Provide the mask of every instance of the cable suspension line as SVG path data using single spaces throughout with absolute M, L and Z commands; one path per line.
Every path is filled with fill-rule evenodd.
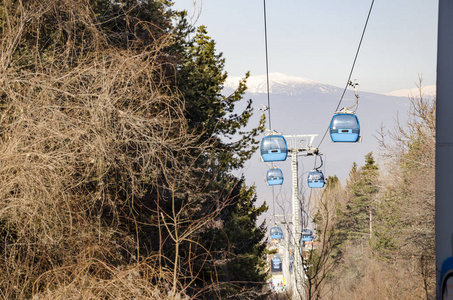
M 349 75 L 346 85 L 343 91 L 342 95 L 338 104 L 336 110 L 337 111 L 342 101 L 348 86 L 350 85 L 351 79 L 352 74 L 356 63 L 357 59 L 361 46 L 364 36 L 367 26 L 371 13 L 374 4 L 374 0 L 372 0 L 365 24 L 363 29 L 359 44 L 355 55 L 354 59 Z
M 272 130 L 271 121 L 271 112 L 270 97 L 269 76 L 269 68 L 268 51 L 267 30 L 266 6 L 266 1 L 264 0 L 263 0 L 264 14 L 264 23 L 265 43 L 265 52 L 266 72 L 266 77 L 267 97 L 268 103 L 267 108 L 268 106 L 269 126 L 269 130 L 273 131 Z
M 348 86 L 350 85 L 351 79 L 355 66 L 361 46 L 368 23 L 373 7 L 374 3 L 374 0 L 372 0 L 364 26 L 362 33 L 356 52 L 354 59 L 348 78 L 346 82 L 346 85 L 341 96 L 335 111 L 337 111 L 340 106 L 346 92 Z M 318 145 L 318 149 L 320 145 L 321 145 L 324 140 L 326 135 L 329 130 L 330 126 L 328 126 L 319 144 Z
M 271 114 L 270 96 L 269 75 L 269 65 L 268 50 L 267 31 L 267 27 L 266 6 L 266 2 L 267 1 L 263 0 L 263 5 L 264 11 L 263 9 L 264 17 L 264 24 L 265 46 L 265 57 L 266 73 L 266 77 L 267 99 L 267 103 L 268 117 L 269 129 L 272 133 Z M 275 197 L 274 186 L 272 186 L 272 190 L 273 210 L 273 223 L 276 224 L 275 209 Z M 274 167 L 274 165 L 272 162 L 272 167 Z M 263 114 L 264 112 L 266 110 L 263 110 Z

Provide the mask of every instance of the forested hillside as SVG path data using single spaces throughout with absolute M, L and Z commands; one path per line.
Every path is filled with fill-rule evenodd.
M 245 73 L 236 90 L 225 96 L 225 61 L 205 26 L 192 27 L 184 12 L 175 11 L 170 0 L 6 0 L 0 2 L 0 264 L 0 298 L 5 299 L 264 299 L 270 295 L 263 288 L 268 277 L 266 258 L 266 224 L 257 224 L 258 218 L 267 211 L 266 203 L 256 207 L 256 187 L 246 185 L 245 178 L 236 175 L 259 146 L 257 138 L 264 130 L 264 116 L 252 125 L 252 101 L 244 99 L 249 73 Z M 435 100 L 424 98 L 422 91 L 413 101 L 408 121 L 380 133 L 380 151 L 370 152 L 351 166 L 348 179 L 343 185 L 335 175 L 329 177 L 325 188 L 313 194 L 314 209 L 310 213 L 317 237 L 315 249 L 305 258 L 307 299 L 433 299 L 435 294 L 434 211 Z
M 255 187 L 245 186 L 244 179 L 232 176 L 232 171 L 241 167 L 257 147 L 255 138 L 263 129 L 263 120 L 258 124 L 248 124 L 252 111 L 251 100 L 241 113 L 232 114 L 236 104 L 242 100 L 248 74 L 231 96 L 222 96 L 221 91 L 227 75 L 223 70 L 224 63 L 205 27 L 194 28 L 188 24 L 184 13 L 172 10 L 171 1 L 99 0 L 55 0 L 6 1 L 0 3 L 1 44 L 0 63 L 0 237 L 0 296 L 5 299 L 145 299 L 189 298 L 210 299 L 222 298 L 258 299 L 267 276 L 265 264 L 265 224 L 256 225 L 258 216 L 267 210 L 266 204 L 255 208 Z M 240 133 L 240 139 L 227 139 Z M 240 132 L 247 125 L 253 130 Z
M 404 124 L 397 123 L 391 131 L 382 130 L 379 137 L 381 148 L 379 153 L 370 153 L 365 156 L 363 166 L 359 167 L 355 162 L 350 171 L 347 183 L 343 187 L 337 177 L 329 177 L 326 189 L 317 196 L 317 207 L 313 213 L 320 244 L 317 250 L 313 251 L 308 263 L 310 267 L 308 273 L 308 290 L 310 299 L 435 299 L 435 264 L 434 193 L 435 187 L 434 174 L 435 152 L 435 100 L 424 97 L 422 88 L 418 96 L 412 98 L 408 122 Z M 378 166 L 375 160 L 376 155 L 382 156 L 385 165 Z

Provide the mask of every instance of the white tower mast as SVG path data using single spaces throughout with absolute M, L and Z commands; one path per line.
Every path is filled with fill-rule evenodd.
M 313 147 L 312 146 L 313 139 L 319 135 L 315 134 L 309 135 L 286 135 L 284 136 L 288 143 L 288 153 L 291 157 L 292 179 L 293 186 L 292 187 L 292 216 L 294 244 L 294 283 L 292 286 L 292 300 L 306 300 L 305 291 L 305 275 L 302 260 L 301 232 L 302 228 L 301 217 L 301 207 L 299 199 L 298 172 L 298 156 L 310 156 L 318 153 L 318 149 Z

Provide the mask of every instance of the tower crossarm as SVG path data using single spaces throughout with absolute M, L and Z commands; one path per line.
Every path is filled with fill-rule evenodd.
M 318 134 L 307 134 L 303 135 L 284 135 L 288 145 L 288 149 L 292 150 L 287 152 L 289 156 L 296 154 L 298 156 L 310 156 L 318 154 L 318 148 L 312 146 L 314 138 L 318 136 Z

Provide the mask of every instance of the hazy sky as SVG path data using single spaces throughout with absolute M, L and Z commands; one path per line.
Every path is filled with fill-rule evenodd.
M 278 72 L 290 75 L 308 78 L 316 81 L 341 87 L 345 86 L 372 0 L 266 0 L 269 60 L 269 72 Z M 383 93 L 415 87 L 419 74 L 424 78 L 423 85 L 434 85 L 436 78 L 436 61 L 438 0 L 375 0 L 372 12 L 352 78 L 357 78 L 364 91 Z M 206 25 L 210 36 L 217 42 L 217 52 L 223 52 L 226 62 L 225 70 L 232 76 L 240 76 L 251 70 L 251 75 L 265 75 L 264 21 L 262 0 L 198 0 L 194 7 L 194 0 L 175 0 L 175 8 L 188 10 L 189 15 L 195 12 L 195 17 L 200 16 L 194 25 Z

